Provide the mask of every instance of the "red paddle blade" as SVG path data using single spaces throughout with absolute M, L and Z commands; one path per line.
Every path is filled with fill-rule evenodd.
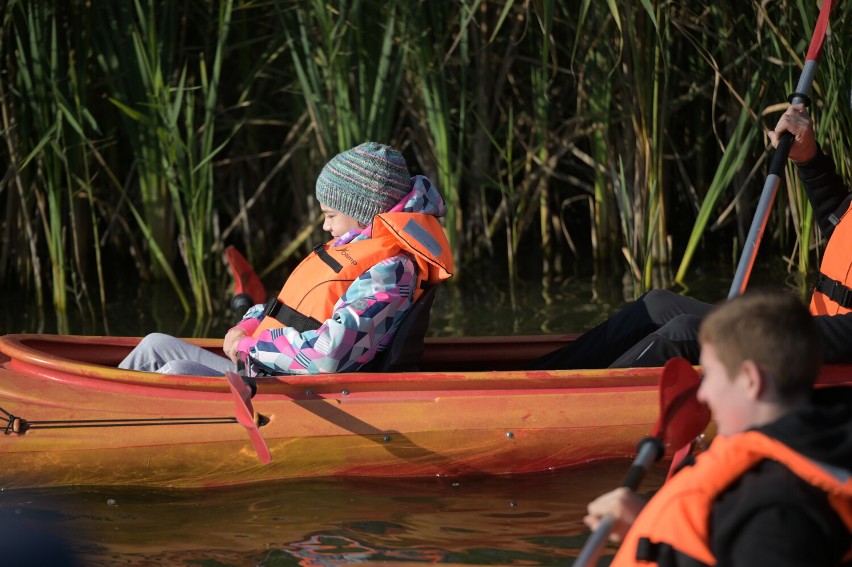
M 224 252 L 234 278 L 234 295 L 247 294 L 252 300 L 253 304 L 261 303 L 265 301 L 267 297 L 267 293 L 264 285 L 244 256 L 234 246 L 228 246 Z
M 700 385 L 700 375 L 686 359 L 675 358 L 668 361 L 663 369 L 659 387 L 660 399 L 660 413 L 652 435 L 662 438 L 665 446 L 673 450 L 677 450 L 688 444 L 705 430 L 710 421 L 711 415 L 708 407 L 697 399 L 696 394 Z
M 823 2 L 814 31 L 806 58 L 806 60 L 817 61 L 821 53 L 823 43 L 829 23 L 829 18 L 833 2 L 832 0 L 823 0 Z
M 260 433 L 254 417 L 254 412 L 251 403 L 251 390 L 239 374 L 231 371 L 226 371 L 226 377 L 231 391 L 235 401 L 235 416 L 238 422 L 246 428 L 250 439 L 257 453 L 259 460 L 264 464 L 268 464 L 271 460 L 271 455 L 268 446 Z
M 666 482 L 680 469 L 686 458 L 690 456 L 694 448 L 694 442 L 690 442 L 685 444 L 675 451 L 666 478 Z

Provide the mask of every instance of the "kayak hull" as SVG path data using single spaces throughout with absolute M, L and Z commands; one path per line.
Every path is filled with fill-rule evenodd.
M 129 485 L 175 487 L 201 487 L 244 484 L 292 478 L 335 476 L 405 477 L 521 474 L 566 468 L 597 460 L 634 455 L 637 443 L 650 432 L 657 417 L 660 368 L 545 372 L 513 369 L 522 358 L 544 353 L 570 338 L 488 338 L 431 342 L 424 356 L 424 371 L 399 374 L 352 374 L 258 378 L 258 392 L 251 402 L 273 460 L 262 465 L 244 427 L 235 421 L 235 400 L 223 378 L 163 375 L 119 370 L 113 366 L 139 340 L 135 338 L 31 335 L 0 336 L 0 404 L 7 427 L 0 444 L 4 465 L 0 473 L 0 489 L 79 485 Z M 216 351 L 221 341 L 202 339 L 193 342 Z M 478 361 L 486 361 L 497 370 L 475 369 Z M 438 370 L 452 365 L 473 368 L 465 370 Z M 843 372 L 827 381 L 843 382 Z

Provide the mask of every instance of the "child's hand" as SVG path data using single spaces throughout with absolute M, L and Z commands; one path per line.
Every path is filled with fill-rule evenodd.
M 644 505 L 644 500 L 632 491 L 626 488 L 618 488 L 599 497 L 590 503 L 587 508 L 588 515 L 583 518 L 585 523 L 593 532 L 606 516 L 616 519 L 610 536 L 610 540 L 617 543 L 623 539 L 632 524 L 641 511 Z
M 236 326 L 229 330 L 224 337 L 223 348 L 225 354 L 230 360 L 236 364 L 238 360 L 238 354 L 237 347 L 241 338 L 247 336 L 246 331 L 240 327 Z

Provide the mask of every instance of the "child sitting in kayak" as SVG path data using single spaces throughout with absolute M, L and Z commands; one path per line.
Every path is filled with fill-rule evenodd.
M 312 374 L 357 371 L 390 344 L 398 324 L 427 287 L 449 278 L 453 270 L 451 250 L 438 219 L 447 212 L 439 192 L 425 176 L 410 176 L 404 157 L 390 146 L 369 141 L 337 155 L 325 165 L 316 182 L 316 196 L 324 216 L 323 229 L 331 234 L 332 240 L 318 247 L 291 273 L 275 300 L 249 308 L 242 320 L 224 336 L 224 358 L 177 338 L 157 332 L 149 335 L 120 363 L 118 368 L 174 374 L 222 375 L 246 357 L 261 371 L 274 374 Z
M 621 487 L 589 503 L 586 523 L 593 529 L 607 516 L 616 519 L 612 540 L 625 539 L 611 565 L 683 565 L 772 566 L 837 565 L 850 551 L 852 520 L 852 402 L 849 388 L 812 389 L 821 365 L 822 341 L 816 322 L 797 298 L 783 292 L 746 294 L 714 308 L 700 325 L 701 365 L 704 375 L 697 396 L 711 408 L 718 432 L 709 449 L 697 457 L 693 466 L 684 467 L 657 492 L 645 507 L 637 495 Z

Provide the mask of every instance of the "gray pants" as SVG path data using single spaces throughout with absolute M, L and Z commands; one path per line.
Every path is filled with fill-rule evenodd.
M 207 350 L 172 336 L 161 333 L 152 333 L 143 338 L 139 343 L 117 367 L 124 369 L 171 374 L 213 376 L 223 376 L 227 370 L 236 371 L 235 365 L 230 359 L 214 354 Z

